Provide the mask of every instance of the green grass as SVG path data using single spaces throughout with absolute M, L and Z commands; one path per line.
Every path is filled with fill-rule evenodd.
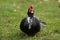
M 60 4 L 58 2 L 54 0 L 50 0 L 47 2 L 46 2 L 43 0 L 0 0 L 0 40 L 60 40 L 60 8 L 58 8 L 58 4 Z M 35 10 L 35 16 L 38 17 L 39 17 L 39 19 L 46 22 L 47 24 L 47 26 L 46 27 L 42 27 L 41 32 L 38 33 L 36 38 L 30 37 L 24 38 L 22 31 L 19 29 L 19 26 L 22 19 L 27 16 L 27 9 L 32 5 L 33 5 Z M 13 10 L 17 9 L 16 10 L 16 11 Z M 41 2 L 41 3 L 40 4 L 40 2 Z

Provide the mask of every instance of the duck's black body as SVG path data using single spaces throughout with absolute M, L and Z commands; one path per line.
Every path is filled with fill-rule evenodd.
M 30 26 L 32 27 L 29 29 L 29 24 L 27 20 L 27 17 L 23 19 L 20 25 L 20 29 L 29 36 L 33 36 L 38 32 L 40 31 L 40 22 L 37 18 L 33 17 L 32 16 L 32 21 Z

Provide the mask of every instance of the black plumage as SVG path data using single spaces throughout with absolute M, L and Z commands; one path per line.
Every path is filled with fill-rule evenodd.
M 23 19 L 22 20 L 20 24 L 20 27 L 21 31 L 22 31 L 28 35 L 29 36 L 33 36 L 40 31 L 40 21 L 35 17 L 33 17 L 31 18 L 32 22 L 28 23 L 27 17 Z M 29 30 L 29 26 L 30 24 L 30 28 Z

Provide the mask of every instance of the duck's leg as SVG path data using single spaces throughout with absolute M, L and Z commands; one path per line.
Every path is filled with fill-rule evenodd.
M 25 32 L 24 37 L 25 38 L 29 37 L 28 36 Z
M 34 35 L 33 38 L 36 38 L 38 36 Z

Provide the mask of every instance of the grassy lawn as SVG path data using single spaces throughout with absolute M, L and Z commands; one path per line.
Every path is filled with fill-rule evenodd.
M 47 1 L 41 0 L 0 0 L 0 40 L 60 40 L 60 8 L 58 8 L 58 4 L 60 4 L 55 0 L 51 0 Z M 25 17 L 27 17 L 27 9 L 32 5 L 33 5 L 35 10 L 35 16 L 38 17 L 39 17 L 39 19 L 46 22 L 47 24 L 47 26 L 46 27 L 42 27 L 41 32 L 38 33 L 36 38 L 30 37 L 24 38 L 23 35 L 22 31 L 19 29 L 19 27 L 21 20 Z

